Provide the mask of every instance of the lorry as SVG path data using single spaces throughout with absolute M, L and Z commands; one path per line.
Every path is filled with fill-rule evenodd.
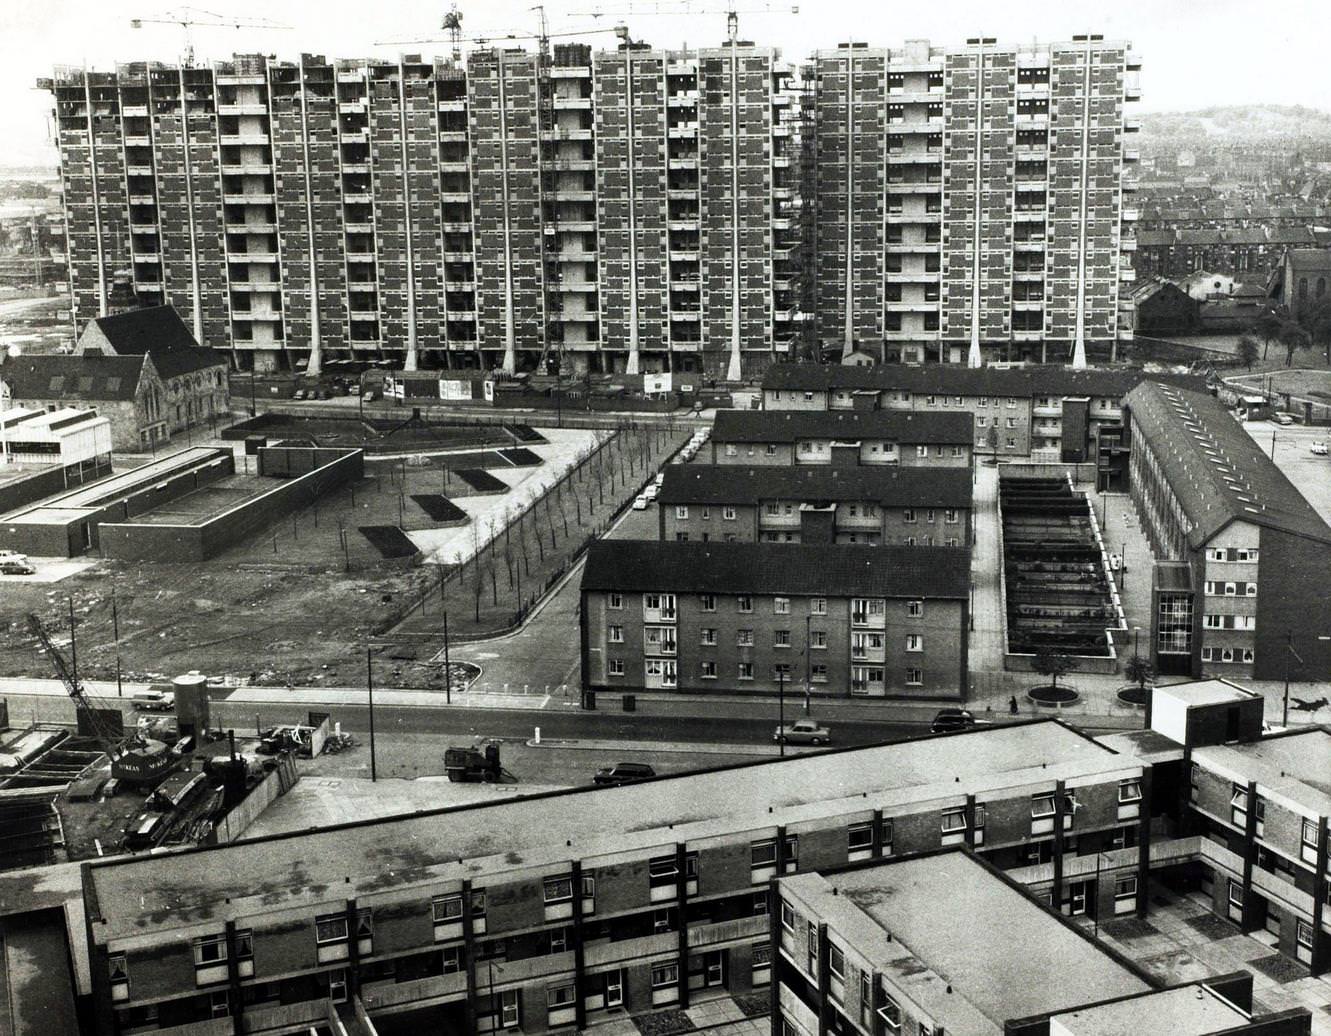
M 494 783 L 499 781 L 503 773 L 500 757 L 499 742 L 490 740 L 481 749 L 475 746 L 447 748 L 445 752 L 445 771 L 449 780 L 453 782 L 478 782 Z

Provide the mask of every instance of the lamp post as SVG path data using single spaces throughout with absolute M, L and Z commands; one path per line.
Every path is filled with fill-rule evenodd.
M 1290 674 L 1290 657 L 1296 658 L 1302 666 L 1303 660 L 1294 649 L 1292 645 L 1292 628 L 1287 630 L 1286 646 L 1288 654 L 1285 659 L 1282 723 L 1283 728 L 1288 726 Z
M 377 773 L 375 743 L 375 734 L 373 708 L 372 648 L 367 647 L 366 651 L 367 671 L 367 683 L 369 718 L 369 739 L 371 778 L 374 783 L 377 779 Z
M 785 744 L 786 740 L 784 726 L 784 680 L 785 674 L 783 668 L 778 668 L 779 712 L 778 740 L 780 757 L 785 757 Z

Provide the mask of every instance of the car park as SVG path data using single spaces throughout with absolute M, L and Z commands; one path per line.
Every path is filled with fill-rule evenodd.
M 610 767 L 598 769 L 593 778 L 593 782 L 598 785 L 621 785 L 652 778 L 656 776 L 652 767 L 646 764 L 631 762 L 619 762 Z
M 938 733 L 969 729 L 975 726 L 975 720 L 973 714 L 967 710 L 959 708 L 944 708 L 937 712 L 931 724 L 931 733 Z
M 646 495 L 639 494 L 633 502 L 632 508 L 635 510 L 644 510 L 648 508 L 649 501 Z
M 812 719 L 802 719 L 795 722 L 777 727 L 773 736 L 773 741 L 794 744 L 820 745 L 831 742 L 832 736 L 830 728 L 822 726 Z

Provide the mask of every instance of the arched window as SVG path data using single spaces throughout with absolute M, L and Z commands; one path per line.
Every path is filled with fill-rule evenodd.
M 1322 298 L 1326 292 L 1326 277 L 1319 277 L 1316 283 L 1315 297 Z
M 1306 277 L 1300 277 L 1298 283 L 1298 296 L 1300 300 L 1306 299 L 1308 292 L 1308 283 Z

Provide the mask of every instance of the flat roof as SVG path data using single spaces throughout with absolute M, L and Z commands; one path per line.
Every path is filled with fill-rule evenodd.
M 1193 758 L 1207 768 L 1215 768 L 1245 782 L 1254 780 L 1266 792 L 1274 793 L 1316 815 L 1331 814 L 1331 733 L 1319 726 L 1298 732 L 1263 738 L 1252 742 L 1193 748 Z
M 698 465 L 670 464 L 664 470 L 664 478 L 658 498 L 660 504 L 720 504 L 753 505 L 765 500 L 869 501 L 888 506 L 967 508 L 972 504 L 972 475 L 967 467 L 860 465 L 846 467 L 827 465 Z
M 974 431 L 974 419 L 970 411 L 917 411 L 884 409 L 863 411 L 847 410 L 748 410 L 725 409 L 717 411 L 712 432 L 713 442 L 789 444 L 804 439 L 832 439 L 845 442 L 853 442 L 865 439 L 920 444 L 971 444 Z
M 1050 1021 L 1060 1027 L 1051 1031 L 1070 1036 L 1121 1036 L 1126 1033 L 1168 1032 L 1173 1036 L 1202 1036 L 1226 1031 L 1249 1022 L 1250 1017 L 1200 983 L 1108 1003 L 1081 1008 L 1053 1016 Z
M 66 521 L 71 514 L 76 516 L 123 496 L 136 492 L 152 482 L 169 477 L 223 456 L 230 451 L 224 448 L 192 447 L 121 473 L 70 490 L 50 498 L 46 501 L 17 511 L 2 520 L 9 522 L 38 523 Z
M 878 930 L 870 942 L 849 939 L 852 948 L 873 960 L 886 977 L 906 994 L 925 985 L 946 985 L 966 1004 L 955 1006 L 939 988 L 927 999 L 927 1010 L 949 1032 L 974 1031 L 974 1023 L 966 1024 L 966 1005 L 1000 1028 L 1008 1020 L 1044 1014 L 1085 1002 L 1088 989 L 1098 997 L 1126 996 L 1151 991 L 1149 983 L 1086 937 L 970 856 L 961 851 L 921 857 L 827 876 L 808 875 L 790 880 L 793 884 L 823 882 L 826 887 L 818 906 L 835 897 L 854 905 Z
M 1261 697 L 1253 691 L 1222 679 L 1210 679 L 1158 686 L 1155 693 L 1167 695 L 1183 702 L 1190 707 L 1225 703 Z
M 91 867 L 92 911 L 106 921 L 93 926 L 95 939 L 108 941 L 230 918 L 253 917 L 281 909 L 440 881 L 483 878 L 487 871 L 558 865 L 561 860 L 663 846 L 662 853 L 681 840 L 713 837 L 881 807 L 972 793 L 992 787 L 997 774 L 1011 787 L 1132 769 L 1137 764 L 1052 719 L 905 742 L 780 759 L 718 771 L 662 778 L 616 788 L 578 788 L 551 795 L 416 814 L 189 851 L 95 862 Z

